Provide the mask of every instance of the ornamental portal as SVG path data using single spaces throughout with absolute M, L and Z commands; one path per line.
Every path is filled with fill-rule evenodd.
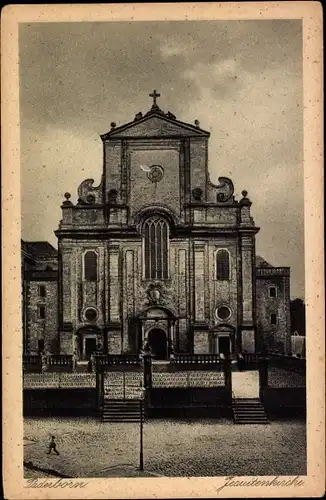
M 162 329 L 158 328 L 154 328 L 149 331 L 147 338 L 148 345 L 153 356 L 157 360 L 164 360 L 168 358 L 168 342 L 166 332 Z

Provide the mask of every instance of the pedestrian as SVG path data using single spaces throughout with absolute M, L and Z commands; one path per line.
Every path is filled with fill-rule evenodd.
M 52 434 L 51 439 L 49 446 L 49 452 L 48 450 L 47 454 L 51 454 L 52 449 L 58 456 L 59 454 L 59 453 L 56 448 L 55 435 L 54 437 Z

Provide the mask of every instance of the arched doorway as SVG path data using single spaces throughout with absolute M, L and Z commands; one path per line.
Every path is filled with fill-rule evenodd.
M 162 360 L 167 359 L 168 353 L 168 345 L 167 338 L 166 334 L 164 330 L 159 328 L 154 328 L 149 331 L 147 339 L 148 344 L 155 359 Z

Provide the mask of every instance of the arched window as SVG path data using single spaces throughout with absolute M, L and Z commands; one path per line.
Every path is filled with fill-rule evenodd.
M 145 221 L 143 226 L 144 248 L 144 273 L 145 279 L 167 279 L 169 274 L 168 265 L 168 248 L 169 228 L 167 222 L 163 219 L 159 217 L 151 217 Z
M 217 251 L 216 256 L 216 279 L 219 280 L 229 280 L 230 268 L 229 256 L 229 252 L 225 249 L 221 249 Z
M 84 256 L 84 279 L 87 281 L 97 281 L 97 256 L 96 252 L 92 251 L 87 251 Z

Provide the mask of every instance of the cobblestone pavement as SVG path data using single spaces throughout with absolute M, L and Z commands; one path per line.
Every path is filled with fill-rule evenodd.
M 148 475 L 179 476 L 257 475 L 306 475 L 306 432 L 305 423 L 301 421 L 283 421 L 273 422 L 267 425 L 234 425 L 231 421 L 219 420 L 184 421 L 179 420 L 152 420 L 144 422 L 144 464 Z M 137 469 L 139 462 L 139 423 L 105 423 L 89 418 L 25 418 L 24 425 L 25 442 L 24 451 L 24 459 L 40 467 L 53 469 L 72 477 L 108 477 L 116 474 L 118 470 L 128 472 Z M 56 436 L 57 448 L 61 455 L 46 454 L 51 434 Z
M 49 474 L 47 474 L 43 472 L 32 470 L 24 467 L 24 478 L 27 479 L 47 478 L 50 478 L 58 480 L 58 478 Z

